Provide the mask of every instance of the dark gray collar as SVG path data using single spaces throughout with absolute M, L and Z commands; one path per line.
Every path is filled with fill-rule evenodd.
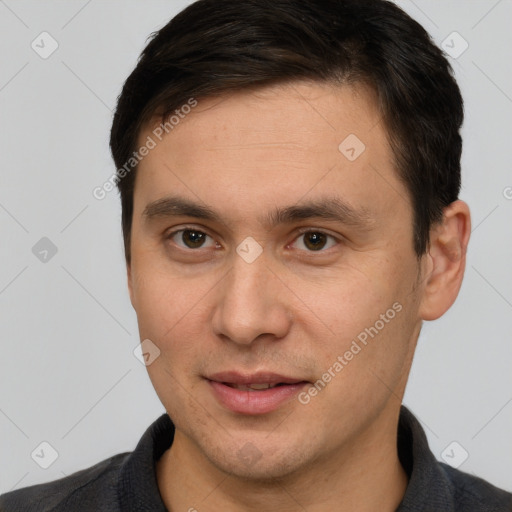
M 397 441 L 397 448 L 400 461 L 409 478 L 408 486 L 404 497 L 396 512 L 512 512 L 512 494 L 507 493 L 476 477 L 466 474 L 437 461 L 429 448 L 425 433 L 419 422 L 406 407 L 402 405 L 399 419 Z M 118 484 L 118 495 L 121 512 L 131 511 L 167 512 L 159 492 L 156 475 L 156 462 L 171 445 L 174 437 L 174 426 L 167 414 L 162 414 L 146 431 L 133 452 L 128 456 L 120 470 Z

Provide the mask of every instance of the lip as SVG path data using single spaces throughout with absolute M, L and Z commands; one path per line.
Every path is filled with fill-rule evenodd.
M 250 374 L 233 371 L 217 372 L 209 376 L 207 380 L 238 385 L 259 384 L 268 383 L 272 385 L 281 383 L 288 384 L 292 384 L 305 381 L 304 379 L 287 376 L 270 372 L 262 372 L 262 371 Z
M 260 372 L 252 374 L 244 374 L 232 371 L 216 373 L 206 378 L 215 397 L 221 405 L 232 411 L 240 414 L 255 415 L 265 414 L 274 411 L 297 395 L 303 387 L 310 383 L 301 379 L 268 372 Z M 281 383 L 285 385 L 263 390 L 253 391 L 238 390 L 226 384 L 242 385 L 255 384 L 265 384 L 263 383 L 276 384 Z

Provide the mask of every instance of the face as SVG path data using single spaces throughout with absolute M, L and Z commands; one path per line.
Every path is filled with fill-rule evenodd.
M 421 265 L 413 249 L 413 214 L 407 191 L 396 174 L 392 153 L 372 93 L 363 87 L 294 83 L 202 101 L 159 142 L 148 125 L 140 134 L 141 145 L 150 135 L 157 143 L 139 165 L 135 187 L 129 284 L 132 302 L 137 314 L 141 340 L 149 339 L 161 354 L 147 368 L 155 390 L 177 428 L 177 439 L 199 463 L 207 463 L 230 474 L 257 479 L 281 477 L 329 461 L 361 442 L 362 436 L 385 417 L 397 413 L 420 327 Z

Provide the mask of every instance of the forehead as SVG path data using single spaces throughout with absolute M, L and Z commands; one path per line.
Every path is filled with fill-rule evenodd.
M 243 208 L 254 213 L 266 205 L 297 203 L 306 196 L 313 199 L 316 194 L 325 195 L 326 190 L 339 192 L 349 203 L 366 210 L 390 208 L 398 200 L 408 201 L 408 195 L 397 175 L 393 156 L 373 91 L 362 85 L 353 86 L 299 82 L 228 94 L 215 98 L 199 99 L 196 107 L 185 116 L 182 111 L 178 122 L 159 139 L 155 135 L 161 120 L 154 119 L 142 131 L 139 138 L 140 145 L 151 136 L 157 144 L 139 165 L 135 189 L 141 203 L 158 200 L 172 192 L 198 199 L 205 204 L 217 204 L 226 210 Z
M 183 136 L 219 143 L 218 148 L 222 147 L 222 142 L 230 142 L 253 143 L 255 151 L 265 149 L 255 146 L 261 142 L 268 142 L 268 135 L 275 134 L 280 138 L 273 143 L 280 143 L 293 140 L 300 142 L 306 147 L 312 145 L 318 146 L 319 140 L 315 140 L 312 136 L 319 133 L 324 139 L 330 131 L 331 138 L 325 139 L 325 146 L 333 141 L 336 148 L 341 136 L 356 132 L 364 139 L 367 132 L 378 126 L 372 137 L 386 136 L 377 104 L 376 94 L 372 88 L 362 83 L 351 85 L 336 85 L 328 83 L 301 81 L 247 89 L 228 93 L 212 98 L 200 98 L 195 109 L 189 109 L 185 103 L 174 110 L 171 124 L 163 135 L 170 133 L 187 132 Z M 142 131 L 141 136 L 163 125 L 160 116 L 155 115 Z M 186 115 L 176 116 L 183 109 Z

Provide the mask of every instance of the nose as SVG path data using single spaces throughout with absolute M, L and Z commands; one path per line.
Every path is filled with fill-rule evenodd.
M 213 328 L 216 335 L 226 338 L 239 345 L 249 345 L 259 338 L 283 338 L 290 329 L 292 320 L 291 310 L 286 302 L 287 288 L 270 268 L 263 253 L 256 261 L 249 263 L 237 256 L 232 268 L 226 275 L 218 289 L 219 296 L 213 317 Z

